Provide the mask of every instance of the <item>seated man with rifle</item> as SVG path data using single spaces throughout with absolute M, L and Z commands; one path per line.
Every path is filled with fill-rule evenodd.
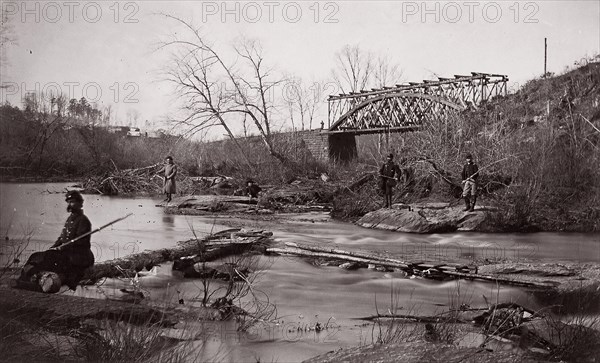
M 54 272 L 71 290 L 75 290 L 86 269 L 94 264 L 94 256 L 91 250 L 90 237 L 92 232 L 90 220 L 83 214 L 83 196 L 77 191 L 68 191 L 66 194 L 67 210 L 70 214 L 58 239 L 49 250 L 32 254 L 23 268 L 20 278 L 20 282 L 37 284 L 43 272 Z M 56 292 L 60 285 L 56 286 L 54 279 L 47 279 L 47 282 L 39 281 L 43 292 Z

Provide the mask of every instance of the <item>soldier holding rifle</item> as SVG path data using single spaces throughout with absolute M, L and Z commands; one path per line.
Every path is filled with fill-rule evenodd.
M 466 154 L 466 163 L 463 168 L 462 175 L 463 192 L 462 195 L 465 200 L 465 211 L 474 211 L 475 205 L 477 198 L 477 181 L 479 177 L 479 170 L 477 164 L 474 163 L 473 158 L 471 154 Z
M 385 198 L 384 203 L 384 208 L 390 208 L 392 204 L 393 190 L 396 185 L 401 175 L 401 171 L 398 165 L 393 161 L 394 155 L 390 153 L 387 158 L 387 160 L 382 166 L 379 173 L 381 181 L 380 184 L 382 190 Z
M 65 280 L 64 284 L 68 285 L 71 290 L 75 290 L 86 269 L 94 264 L 94 256 L 91 250 L 90 238 L 91 232 L 91 224 L 88 218 L 83 214 L 83 196 L 77 191 L 68 191 L 65 198 L 67 205 L 67 210 L 70 214 L 59 237 L 49 250 L 40 252 L 33 253 L 28 260 L 21 273 L 20 280 L 26 282 L 31 282 L 39 278 L 38 273 L 45 272 L 53 272 L 63 276 Z M 50 292 L 51 286 L 49 286 L 45 289 L 42 285 L 43 292 Z M 48 282 L 52 285 L 52 280 Z

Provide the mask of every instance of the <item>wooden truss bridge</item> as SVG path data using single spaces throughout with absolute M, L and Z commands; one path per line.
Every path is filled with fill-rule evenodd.
M 388 87 L 328 97 L 329 133 L 347 133 L 356 134 L 416 131 L 425 123 L 454 114 L 469 107 L 474 107 L 498 95 L 506 95 L 508 76 L 502 75 L 472 72 L 470 76 L 456 75 L 452 78 L 438 78 L 438 80 L 425 80 L 421 83 L 410 82 L 405 84 Z

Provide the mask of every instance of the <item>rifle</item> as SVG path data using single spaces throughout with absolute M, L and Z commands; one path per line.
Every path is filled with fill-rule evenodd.
M 51 249 L 51 250 L 55 250 L 69 245 L 85 237 L 98 232 L 103 229 L 107 227 L 125 219 L 132 215 L 133 215 L 133 213 L 129 213 L 123 217 L 117 219 L 91 231 L 83 234 L 75 238 L 70 240 L 59 246 L 52 248 Z
M 507 157 L 506 157 L 491 163 L 486 165 L 478 170 L 478 171 L 467 178 L 466 180 L 470 179 L 474 176 L 479 173 L 483 170 L 490 167 L 491 166 L 496 164 L 509 158 L 513 156 L 509 156 Z M 464 182 L 464 181 L 465 180 L 461 181 Z

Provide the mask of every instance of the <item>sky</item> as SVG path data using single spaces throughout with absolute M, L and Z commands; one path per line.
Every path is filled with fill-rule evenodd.
M 145 120 L 156 127 L 166 119 L 181 112 L 182 98 L 164 78 L 164 72 L 171 62 L 169 52 L 157 45 L 174 34 L 182 34 L 184 29 L 163 14 L 173 15 L 200 27 L 202 35 L 233 64 L 237 62 L 230 46 L 241 37 L 260 41 L 266 64 L 273 69 L 273 75 L 291 75 L 313 85 L 323 102 L 329 94 L 338 93 L 331 82 L 331 72 L 336 66 L 335 55 L 346 45 L 358 45 L 360 49 L 378 56 L 385 56 L 402 70 L 402 81 L 419 81 L 439 75 L 451 77 L 456 74 L 468 74 L 473 71 L 509 75 L 509 89 L 515 89 L 528 80 L 542 75 L 544 67 L 544 38 L 548 39 L 548 71 L 559 73 L 583 58 L 600 53 L 600 1 L 299 1 L 293 2 L 263 1 L 7 1 L 1 0 L 2 11 L 10 20 L 3 26 L 13 38 L 2 47 L 1 100 L 20 106 L 22 97 L 26 92 L 59 90 L 70 98 L 85 97 L 100 108 L 112 105 L 114 124 L 124 124 L 135 113 L 139 115 L 136 127 L 145 127 Z M 324 101 L 317 112 L 319 120 L 326 119 L 327 106 Z M 281 111 L 282 124 L 287 114 Z

